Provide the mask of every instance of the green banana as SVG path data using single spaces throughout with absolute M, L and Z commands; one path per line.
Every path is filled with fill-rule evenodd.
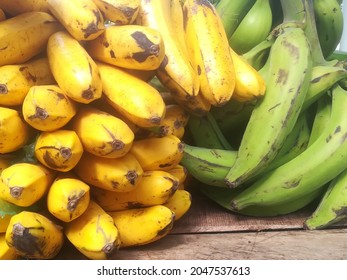
M 245 53 L 265 39 L 271 31 L 272 27 L 272 11 L 269 0 L 257 0 L 254 4 L 243 18 L 229 39 L 229 44 L 233 49 L 236 53 L 241 54 Z
M 236 187 L 246 181 L 257 173 L 266 168 L 274 158 L 279 150 L 288 134 L 293 127 L 298 117 L 306 95 L 311 77 L 312 65 L 310 48 L 305 34 L 302 28 L 288 27 L 279 35 L 271 48 L 269 56 L 269 70 L 267 82 L 267 88 L 263 99 L 258 102 L 252 112 L 241 141 L 236 161 L 225 178 L 226 184 L 230 187 Z
M 304 221 L 304 228 L 312 230 L 315 229 L 322 229 L 335 224 L 347 218 L 347 169 L 346 169 L 332 180 L 329 185 L 324 195 L 320 201 L 317 207 L 310 217 Z
M 347 91 L 337 85 L 332 90 L 332 101 L 331 116 L 329 124 L 316 140 L 304 151 L 297 157 L 275 169 L 265 174 L 256 182 L 242 192 L 232 200 L 232 208 L 236 210 L 242 209 L 251 205 L 270 205 L 282 203 L 285 204 L 322 188 L 326 184 L 347 168 Z

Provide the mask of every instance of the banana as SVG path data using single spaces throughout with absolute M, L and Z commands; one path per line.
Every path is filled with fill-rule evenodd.
M 96 4 L 91 0 L 46 0 L 49 10 L 75 39 L 79 41 L 92 40 L 94 39 L 104 32 L 104 20 L 102 15 Z
M 71 127 L 77 134 L 83 146 L 84 150 L 95 155 L 104 157 L 113 158 L 121 157 L 128 153 L 131 147 L 135 137 L 134 133 L 124 121 L 108 113 L 92 107 L 90 106 L 86 106 L 79 109 L 79 111 L 73 120 L 72 119 Z
M 63 246 L 65 240 L 62 227 L 56 224 L 50 219 L 36 212 L 24 211 L 15 215 L 11 219 L 5 237 L 7 243 L 10 248 L 13 248 L 18 255 L 24 258 L 35 259 L 52 259 L 59 253 Z
M 288 27 L 277 38 L 270 51 L 269 78 L 267 82 L 267 88 L 263 99 L 257 103 L 253 110 L 243 135 L 238 152 L 237 160 L 230 170 L 225 180 L 228 187 L 236 187 L 241 184 L 266 167 L 276 155 L 288 134 L 293 127 L 298 117 L 308 89 L 312 70 L 311 51 L 304 31 L 300 28 Z M 263 129 L 265 125 L 268 129 Z
M 125 25 L 119 26 L 117 25 L 105 26 L 105 31 L 95 39 L 87 42 L 86 49 L 93 59 L 123 68 L 141 70 L 155 70 L 159 67 L 163 60 L 165 55 L 165 48 L 163 38 L 158 30 L 146 26 L 134 25 Z
M 67 238 L 75 247 L 79 251 L 88 258 L 94 260 L 105 260 L 109 258 L 111 254 L 112 254 L 118 250 L 120 241 L 120 232 L 115 225 L 112 217 L 103 210 L 95 201 L 91 200 L 87 208 L 83 214 L 74 220 L 66 224 L 64 231 Z
M 18 110 L 8 108 L 4 107 L 0 107 L 0 154 L 12 152 L 18 150 L 24 146 L 29 140 L 30 136 L 30 128 L 28 124 L 22 119 Z
M 76 132 L 72 130 L 64 129 L 59 129 L 54 131 L 42 132 L 37 137 L 34 149 L 34 153 L 37 160 L 42 164 L 50 169 L 62 172 L 66 172 L 72 170 L 77 164 L 81 158 L 84 151 L 83 146 Z
M 32 86 L 29 90 L 24 99 L 22 105 L 22 112 L 24 120 L 32 127 L 40 131 L 52 131 L 61 129 L 76 115 L 78 108 L 78 103 L 69 98 L 60 87 L 54 84 L 55 85 L 46 85 Z
M 16 163 L 2 170 L 0 177 L 0 198 L 8 202 L 22 207 L 26 207 L 34 205 L 37 202 L 46 194 L 55 177 L 55 172 L 47 168 L 40 164 L 24 163 Z
M 19 258 L 14 248 L 13 247 L 9 247 L 5 239 L 5 233 L 0 233 L 0 260 L 15 260 Z
M 65 92 L 67 96 L 76 101 L 85 104 L 89 103 L 96 99 L 100 98 L 102 94 L 102 85 L 99 71 L 97 65 L 80 43 L 67 32 L 65 31 L 61 31 L 53 34 L 49 39 L 47 45 L 47 55 L 53 76 L 61 89 Z
M 166 171 L 175 177 L 178 181 L 179 187 L 178 185 L 178 189 L 184 189 L 185 186 L 184 185 L 188 176 L 188 170 L 182 164 L 178 164 Z
M 0 9 L 1 9 L 11 16 L 14 16 L 28 12 L 39 11 L 49 13 L 48 5 L 46 0 L 28 0 L 24 1 L 20 0 L 2 0 L 0 4 Z
M 304 222 L 304 228 L 311 230 L 316 229 L 321 229 L 329 227 L 339 222 L 346 218 L 346 214 L 345 210 L 347 206 L 346 194 L 347 178 L 347 169 L 342 172 L 330 182 L 328 187 L 324 195 L 319 202 L 319 203 L 315 210 Z
M 166 203 L 171 196 L 175 193 L 179 184 L 179 180 L 168 172 L 160 170 L 155 170 L 153 171 L 145 171 L 142 176 L 139 182 L 133 190 L 126 192 L 115 192 L 97 188 L 92 188 L 92 195 L 94 200 L 106 211 L 117 211 L 136 208 L 152 206 L 153 205 L 160 205 Z
M 129 152 L 137 159 L 144 171 L 161 170 L 165 171 L 170 169 L 178 164 L 181 160 L 183 156 L 184 142 L 176 136 L 172 135 L 167 135 L 163 137 L 150 137 L 142 139 L 135 139 L 131 148 Z
M 174 213 L 169 208 L 162 205 L 156 205 L 137 209 L 131 209 L 119 211 L 107 212 L 113 219 L 115 224 L 118 229 L 120 237 L 120 248 L 139 246 L 154 242 L 166 236 L 172 229 L 174 221 Z
M 184 33 L 183 22 L 179 25 L 173 26 L 174 21 L 172 20 L 173 16 L 171 12 L 171 1 L 151 0 L 141 0 L 139 12 L 136 22 L 137 24 L 150 27 L 159 31 L 160 32 L 165 43 L 165 56 L 160 66 L 157 70 L 157 76 L 165 87 L 166 86 L 170 91 L 179 92 L 182 98 L 198 95 L 200 87 L 198 74 L 191 64 L 190 60 L 184 47 L 182 47 L 182 40 L 177 40 L 175 39 L 181 36 L 176 34 L 180 33 Z M 174 20 L 177 20 L 178 16 L 182 17 L 182 15 L 175 15 Z
M 61 24 L 51 15 L 47 13 L 34 11 L 36 12 L 28 12 L 12 17 L 0 22 L 0 66 L 14 64 L 25 63 L 35 56 L 45 51 L 48 39 L 52 34 L 62 29 Z
M 139 11 L 140 4 L 140 0 L 93 0 L 101 12 L 105 20 L 109 20 L 119 25 L 128 25 L 134 23 Z
M 343 27 L 343 15 L 341 7 L 336 0 L 335 1 L 329 0 L 312 0 L 315 22 L 316 26 L 319 40 L 322 52 L 325 58 L 329 57 L 337 47 L 342 37 Z
M 73 177 L 58 176 L 53 182 L 50 187 L 47 194 L 47 209 L 53 216 L 62 221 L 68 223 L 82 215 L 88 207 L 90 200 L 90 189 L 89 185 L 78 179 Z
M 132 154 L 128 153 L 120 158 L 105 158 L 93 155 L 85 151 L 80 161 L 74 169 L 75 172 L 81 180 L 88 184 L 104 189 L 117 192 L 127 192 L 133 190 L 141 179 L 143 172 L 143 170 L 140 164 Z
M 166 106 L 159 92 L 153 87 L 146 82 L 129 74 L 115 66 L 108 65 L 103 63 L 97 63 L 101 76 L 103 92 L 106 99 L 118 112 L 140 127 L 149 127 L 159 125 L 164 117 Z
M 236 197 L 231 203 L 233 209 L 242 209 L 251 205 L 271 205 L 280 203 L 284 204 L 288 201 L 292 201 L 320 189 L 344 170 L 347 166 L 347 161 L 345 156 L 347 147 L 346 135 L 347 127 L 346 119 L 347 109 L 346 111 L 347 98 L 346 91 L 337 85 L 332 90 L 332 101 L 331 116 L 329 124 L 317 139 L 304 151 L 298 156 L 279 167 L 269 172 Z
M 0 67 L 0 105 L 11 106 L 15 106 L 22 105 L 24 99 L 30 88 L 35 85 L 47 85 L 55 83 L 54 77 L 52 75 L 48 61 L 46 57 L 34 59 L 28 61 L 27 63 L 10 65 L 5 65 Z
M 175 215 L 174 221 L 176 221 L 182 218 L 189 210 L 191 206 L 192 202 L 192 197 L 191 193 L 186 190 L 184 190 L 178 189 L 163 205 L 164 206 L 170 209 Z
M 231 99 L 235 86 L 235 74 L 233 62 L 229 49 L 229 43 L 221 20 L 214 6 L 206 0 L 185 0 L 183 7 L 185 26 L 185 32 L 187 43 L 188 52 L 195 70 L 199 74 L 200 86 L 200 92 L 209 103 L 213 106 L 221 106 Z

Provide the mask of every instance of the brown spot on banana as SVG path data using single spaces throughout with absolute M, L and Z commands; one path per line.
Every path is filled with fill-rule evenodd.
M 276 82 L 277 84 L 281 84 L 283 85 L 287 83 L 288 79 L 288 70 L 286 69 L 280 69 L 278 73 L 277 79 Z
M 29 228 L 24 227 L 21 223 L 17 223 L 13 225 L 12 231 L 13 235 L 12 240 L 12 245 L 18 250 L 22 252 L 26 252 L 24 253 L 29 256 L 34 255 L 38 252 L 40 255 L 44 255 L 43 254 L 40 249 L 40 247 L 37 243 L 38 239 L 37 237 L 32 235 L 29 231 Z M 41 228 L 35 228 L 36 230 L 40 230 L 44 231 L 44 227 L 39 227 Z
M 91 87 L 90 85 L 89 88 L 83 91 L 81 95 L 82 98 L 88 100 L 90 100 L 94 98 L 94 92 L 92 88 Z
M 46 110 L 38 106 L 36 106 L 35 110 L 35 114 L 28 117 L 29 120 L 32 120 L 37 118 L 41 120 L 44 120 L 48 118 L 49 116 L 49 115 Z
M 138 202 L 127 202 L 127 204 L 126 208 L 131 209 L 140 208 L 144 207 L 144 205 Z
M 0 84 L 0 95 L 3 94 L 8 94 L 8 89 L 6 84 Z
M 158 44 L 154 44 L 151 40 L 149 40 L 145 34 L 139 31 L 137 31 L 133 33 L 132 32 L 131 36 L 141 48 L 145 50 L 146 51 L 141 52 L 137 52 L 132 55 L 133 58 L 140 63 L 145 61 L 148 57 L 149 56 L 153 55 L 157 57 L 160 51 L 160 48 Z
M 23 66 L 19 68 L 19 71 L 23 73 L 25 77 L 28 81 L 32 81 L 34 84 L 37 80 L 36 76 L 32 75 L 28 70 L 28 67 L 27 66 Z
M 150 118 L 150 122 L 155 125 L 159 125 L 161 121 L 161 117 L 157 116 L 153 116 Z
M 10 187 L 10 195 L 14 198 L 19 199 L 21 196 L 23 191 L 23 187 L 17 186 L 13 186 L 15 187 Z
M 73 212 L 76 208 L 79 202 L 83 197 L 85 195 L 85 191 L 81 191 L 79 194 L 71 196 L 72 197 L 68 197 L 68 200 L 67 209 L 69 212 Z
M 134 13 L 138 10 L 133 8 L 127 7 L 125 7 L 121 9 L 122 13 L 125 15 L 128 20 L 132 19 L 132 18 L 134 14 Z
M 109 54 L 110 52 L 110 57 L 112 58 L 116 58 L 115 54 L 113 50 L 110 50 Z
M 116 150 L 120 150 L 120 149 L 124 148 L 125 145 L 124 142 L 116 138 L 110 130 L 104 125 L 101 126 L 106 130 L 106 131 L 111 138 L 113 140 L 107 143 L 111 144 L 112 150 L 110 153 L 111 153 Z
M 136 171 L 134 170 L 129 170 L 126 175 L 126 179 L 131 183 L 129 184 L 135 185 L 136 181 L 137 181 L 138 175 Z
M 98 27 L 101 21 L 100 15 L 98 10 L 93 10 L 93 12 L 96 18 L 96 21 L 94 22 L 89 23 L 87 27 L 81 30 L 84 32 L 84 38 L 86 39 L 90 36 L 100 31 Z
M 174 220 L 175 219 L 175 215 L 173 212 L 170 223 L 160 230 L 158 231 L 156 235 L 158 236 L 162 236 L 165 235 L 172 229 Z

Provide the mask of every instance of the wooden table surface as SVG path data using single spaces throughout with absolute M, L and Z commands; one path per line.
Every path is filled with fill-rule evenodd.
M 300 260 L 306 259 L 311 260 L 334 260 L 347 259 L 347 223 L 341 223 L 329 229 L 309 231 L 303 229 L 302 223 L 314 209 L 308 208 L 295 213 L 279 217 L 264 218 L 243 216 L 228 212 L 205 197 L 194 188 L 189 190 L 193 195 L 193 200 L 191 208 L 187 214 L 175 223 L 173 229 L 170 234 L 159 240 L 150 244 L 132 248 L 120 249 L 111 259 L 130 260 L 213 260 L 219 259 L 224 260 L 289 260 L 293 259 Z M 56 259 L 86 259 L 69 244 L 65 247 Z

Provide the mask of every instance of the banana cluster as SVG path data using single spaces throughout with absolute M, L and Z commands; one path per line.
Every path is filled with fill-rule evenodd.
M 198 75 L 188 59 L 188 51 L 185 45 L 180 46 L 171 38 L 173 23 L 161 22 L 167 28 L 166 32 L 145 24 L 139 24 L 144 18 L 144 10 L 146 5 L 161 17 L 167 12 L 183 12 L 183 7 L 176 0 L 162 10 L 157 2 L 121 0 L 9 1 L 0 2 L 0 227 L 0 259 L 26 258 L 31 259 L 51 259 L 58 256 L 67 240 L 88 259 L 106 259 L 115 254 L 118 249 L 151 243 L 167 235 L 173 227 L 175 222 L 188 212 L 193 198 L 186 188 L 187 169 L 181 164 L 185 144 L 183 139 L 191 112 L 172 99 L 173 94 L 154 85 L 154 78 L 168 79 L 195 97 L 199 91 Z M 190 92 L 182 79 L 187 76 L 183 64 L 190 68 L 196 79 L 194 90 Z M 180 64 L 171 72 L 164 71 L 168 58 Z M 176 81 L 170 76 L 173 72 L 181 77 Z M 170 44 L 176 49 L 177 53 L 170 54 Z

